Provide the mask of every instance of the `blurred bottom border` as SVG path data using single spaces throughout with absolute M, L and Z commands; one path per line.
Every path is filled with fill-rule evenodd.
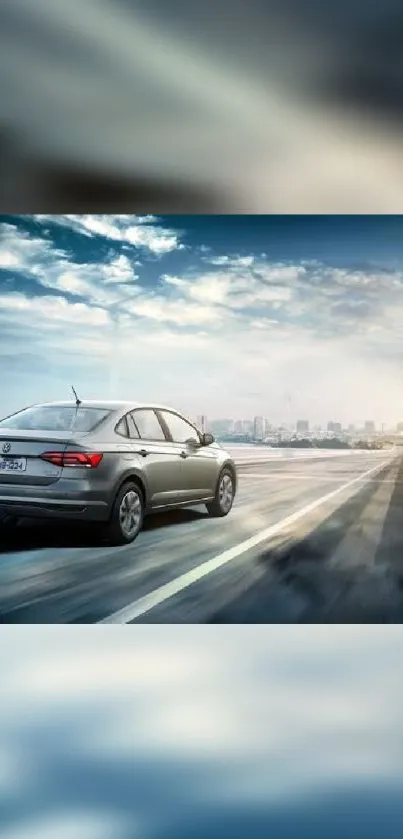
M 56 835 L 62 839 L 103 839 L 107 837 L 223 837 L 290 837 L 355 836 L 361 830 L 367 837 L 400 836 L 403 825 L 403 728 L 399 697 L 403 682 L 401 659 L 402 629 L 397 626 L 186 626 L 147 626 L 128 627 L 2 626 L 0 660 L 3 687 L 0 708 L 0 823 L 2 839 L 42 839 Z

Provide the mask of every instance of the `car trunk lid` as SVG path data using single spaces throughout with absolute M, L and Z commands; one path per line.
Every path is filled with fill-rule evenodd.
M 42 455 L 49 450 L 61 452 L 65 452 L 68 446 L 77 442 L 84 437 L 85 433 L 74 433 L 73 439 L 71 431 L 38 431 L 5 429 L 0 432 L 0 486 L 8 484 L 38 486 L 47 486 L 58 481 L 62 473 L 62 467 L 42 459 Z

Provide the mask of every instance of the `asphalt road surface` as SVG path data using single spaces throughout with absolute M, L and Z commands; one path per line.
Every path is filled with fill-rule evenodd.
M 117 549 L 102 543 L 92 531 L 26 523 L 0 543 L 0 621 L 4 623 L 123 623 L 140 622 L 163 623 L 251 623 L 310 622 L 333 623 L 400 622 L 403 618 L 403 457 L 395 451 L 315 454 L 273 453 L 262 459 L 257 453 L 238 449 L 239 487 L 234 507 L 227 519 L 210 519 L 203 506 L 149 517 L 135 543 Z

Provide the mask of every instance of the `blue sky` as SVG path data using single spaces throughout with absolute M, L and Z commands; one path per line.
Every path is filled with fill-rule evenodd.
M 403 726 L 399 698 L 402 688 L 402 629 L 398 626 L 327 626 L 318 631 L 318 626 L 187 626 L 142 626 L 129 633 L 107 627 L 38 627 L 4 626 L 0 655 L 2 698 L 0 709 L 0 828 L 2 839 L 136 839 L 206 839 L 244 839 L 246 835 L 276 839 L 319 839 L 400 837 L 402 832 Z
M 1 399 L 1 414 L 32 402 L 69 396 L 72 382 L 82 397 L 129 398 L 172 404 L 191 415 L 247 417 L 262 413 L 277 422 L 306 416 L 314 422 L 374 420 L 389 423 L 403 419 L 403 217 L 383 216 L 76 216 L 0 216 L 0 366 L 8 382 Z

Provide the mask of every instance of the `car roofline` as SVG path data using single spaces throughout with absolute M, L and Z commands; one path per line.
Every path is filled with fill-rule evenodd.
M 78 407 L 110 410 L 114 412 L 120 411 L 125 412 L 138 409 L 148 409 L 166 411 L 172 412 L 186 418 L 182 411 L 175 407 L 157 403 L 145 402 L 130 402 L 122 400 L 86 400 L 82 399 Z M 52 407 L 68 407 L 77 408 L 75 400 L 56 400 L 54 401 L 35 403 L 13 412 L 10 416 L 31 408 Z

